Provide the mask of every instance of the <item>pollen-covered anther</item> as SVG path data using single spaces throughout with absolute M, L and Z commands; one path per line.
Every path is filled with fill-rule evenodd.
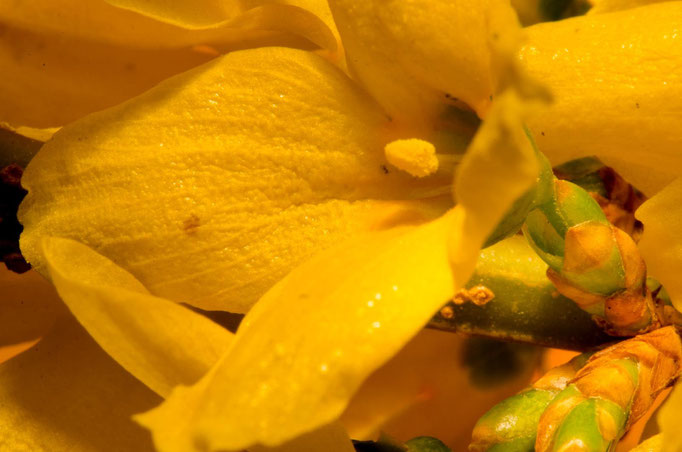
M 387 144 L 384 149 L 386 158 L 389 163 L 399 169 L 406 172 L 415 177 L 424 177 L 433 174 L 438 170 L 439 164 L 434 145 L 426 141 L 418 139 L 400 139 Z

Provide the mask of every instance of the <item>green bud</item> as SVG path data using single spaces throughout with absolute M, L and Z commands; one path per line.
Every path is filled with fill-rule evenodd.
M 420 437 L 417 437 L 410 440 L 405 443 L 405 446 L 407 446 L 407 452 L 453 452 L 445 444 L 436 438 L 424 436 Z
M 506 399 L 496 405 L 480 418 L 475 427 L 472 436 L 472 442 L 469 447 L 470 452 L 494 451 L 499 452 L 525 451 L 532 452 L 534 448 L 538 423 L 541 415 L 556 395 L 557 391 L 553 391 L 533 388 Z

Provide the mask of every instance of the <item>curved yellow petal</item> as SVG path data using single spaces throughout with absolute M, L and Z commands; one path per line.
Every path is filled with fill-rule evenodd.
M 644 232 L 638 245 L 647 265 L 647 273 L 661 282 L 670 296 L 673 303 L 678 310 L 682 309 L 682 281 L 680 277 L 682 270 L 682 179 L 676 179 L 675 181 L 643 204 L 636 212 L 636 216 L 644 225 Z
M 358 232 L 435 218 L 450 207 L 451 166 L 419 180 L 389 167 L 382 150 L 388 138 L 385 114 L 337 68 L 316 55 L 280 47 L 236 52 L 166 82 L 130 102 L 86 118 L 60 130 L 41 150 L 25 171 L 22 182 L 29 192 L 20 209 L 20 220 L 25 227 L 21 242 L 23 253 L 40 272 L 45 268 L 38 246 L 41 236 L 62 236 L 81 241 L 133 273 L 153 294 L 205 308 L 244 312 L 279 279 L 312 254 Z
M 153 450 L 149 434 L 131 420 L 131 415 L 158 404 L 161 399 L 134 378 L 105 354 L 71 316 L 61 318 L 56 328 L 32 349 L 0 365 L 0 451 L 69 452 L 142 451 Z
M 287 32 L 310 38 L 316 45 L 334 50 L 336 43 L 333 34 L 335 29 L 329 9 L 325 2 L 317 0 L 302 0 L 285 5 L 281 2 L 263 1 L 246 6 L 240 4 L 244 2 L 218 2 L 231 12 L 227 14 L 213 17 L 217 25 L 205 29 L 191 30 L 146 16 L 130 10 L 121 8 L 100 0 L 90 2 L 86 8 L 79 0 L 37 0 L 30 2 L 4 2 L 0 4 L 0 22 L 7 26 L 47 37 L 57 36 L 72 38 L 75 42 L 100 43 L 138 49 L 176 49 L 189 47 L 193 45 L 210 45 L 223 50 L 230 50 L 235 47 L 267 45 L 277 41 L 256 41 L 272 35 L 273 31 Z M 179 7 L 191 9 L 202 15 L 202 10 L 195 7 L 195 3 L 171 2 Z M 289 41 L 280 35 L 281 45 L 286 45 Z M 274 13 L 279 13 L 279 20 L 275 20 Z M 145 5 L 138 5 L 141 10 Z M 151 5 L 155 2 L 144 2 Z M 130 1 L 126 3 L 141 3 Z
M 211 29 L 218 31 L 222 28 L 234 28 L 244 31 L 259 30 L 283 31 L 301 35 L 326 49 L 335 50 L 337 45 L 335 35 L 336 29 L 327 2 L 323 0 L 291 0 L 287 1 L 265 0 L 202 0 L 198 2 L 181 2 L 169 0 L 103 0 L 108 4 L 146 16 L 181 28 L 194 30 Z
M 3 268 L 0 273 L 0 347 L 37 339 L 47 333 L 51 328 L 60 310 L 61 303 L 58 296 L 49 282 L 36 272 L 32 271 L 19 275 Z
M 170 0 L 103 0 L 108 4 L 133 11 L 153 18 L 186 28 L 204 28 L 214 26 L 242 12 L 246 2 L 242 0 L 195 0 L 191 2 Z
M 446 103 L 446 94 L 465 102 L 481 114 L 486 111 L 496 90 L 497 77 L 493 53 L 494 41 L 515 40 L 519 27 L 515 14 L 508 2 L 495 0 L 472 0 L 452 2 L 416 1 L 377 1 L 331 0 L 330 5 L 347 53 L 349 68 L 395 120 L 407 123 L 426 122 Z
M 470 145 L 458 169 L 454 191 L 458 206 L 464 213 L 461 234 L 453 236 L 453 240 L 449 243 L 453 267 L 457 273 L 470 275 L 475 264 L 470 257 L 478 251 L 503 216 L 517 199 L 538 180 L 539 165 L 532 143 L 524 128 L 524 122 L 539 105 L 542 99 L 523 98 L 518 90 L 521 86 L 513 86 L 501 93 L 493 104 L 489 113 Z M 526 83 L 522 78 L 515 83 Z
M 201 315 L 170 301 L 148 295 L 147 291 L 135 278 L 112 262 L 79 243 L 71 240 L 56 238 L 45 238 L 42 242 L 42 249 L 50 277 L 61 297 L 74 315 L 101 347 L 128 371 L 161 396 L 167 396 L 173 387 L 179 384 L 192 384 L 211 368 L 232 340 L 232 334 Z
M 679 69 L 682 64 L 682 34 L 677 32 L 682 18 L 682 2 L 668 2 L 613 13 L 585 16 L 548 24 L 540 24 L 527 28 L 528 40 L 520 54 L 521 63 L 532 75 L 548 84 L 556 103 L 545 113 L 528 122 L 539 148 L 555 162 L 591 155 L 615 158 L 653 169 L 664 168 L 666 172 L 679 174 L 682 169 L 682 131 L 679 127 L 679 113 L 682 108 L 682 74 Z
M 274 446 L 336 419 L 344 409 L 352 395 L 368 375 L 392 356 L 416 333 L 445 300 L 453 295 L 457 283 L 450 269 L 445 242 L 457 223 L 460 212 L 456 209 L 433 222 L 417 227 L 395 228 L 345 242 L 337 247 L 317 255 L 297 268 L 266 294 L 245 318 L 230 349 L 215 368 L 194 387 L 180 387 L 158 408 L 139 417 L 140 422 L 152 430 L 157 448 L 163 452 L 201 450 L 238 450 L 256 443 Z

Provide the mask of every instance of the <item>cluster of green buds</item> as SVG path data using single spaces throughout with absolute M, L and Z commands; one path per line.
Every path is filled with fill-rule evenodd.
M 591 355 L 583 354 L 564 365 L 551 370 L 526 390 L 501 402 L 480 418 L 473 432 L 470 450 L 475 452 L 540 451 L 611 451 L 630 426 L 645 414 L 658 394 L 678 378 L 682 370 L 682 342 L 675 326 L 670 326 L 620 342 Z
M 610 223 L 597 202 L 580 186 L 564 180 L 553 179 L 552 194 L 548 200 L 529 213 L 523 227 L 528 242 L 549 267 L 547 275 L 561 294 L 571 299 L 591 315 L 610 334 L 617 336 L 630 336 L 655 329 L 662 325 L 657 307 L 646 284 L 646 267 L 634 241 L 628 234 Z

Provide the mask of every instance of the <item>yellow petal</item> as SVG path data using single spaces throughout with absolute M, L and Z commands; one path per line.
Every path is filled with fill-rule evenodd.
M 183 71 L 209 60 L 213 56 L 186 49 L 148 50 L 82 40 L 62 34 L 36 33 L 8 26 L 3 29 L 3 37 L 0 41 L 0 106 L 0 122 L 6 122 L 14 126 L 24 125 L 41 128 L 60 126 L 91 112 L 117 104 L 142 92 L 170 75 Z
M 202 30 L 190 30 L 163 22 L 98 1 L 91 2 L 86 9 L 78 0 L 38 0 L 34 2 L 0 2 L 0 24 L 3 28 L 3 38 L 0 45 L 0 121 L 16 126 L 50 127 L 63 125 L 89 113 L 109 107 L 141 93 L 163 79 L 205 62 L 222 52 L 243 48 L 273 45 L 313 48 L 317 46 L 334 51 L 337 46 L 333 22 L 325 2 L 313 0 L 302 1 L 302 7 L 269 2 L 253 8 L 240 8 L 215 27 Z M 191 5 L 193 11 L 203 11 L 193 3 L 172 2 L 179 5 Z
M 41 276 L 36 272 L 32 271 L 19 275 L 3 268 L 0 273 L 0 346 L 10 345 L 37 339 L 49 331 L 61 309 L 61 302 L 53 287 Z
M 329 9 L 325 2 L 317 0 L 301 0 L 290 5 L 265 1 L 259 6 L 235 6 L 238 2 L 218 2 L 231 13 L 212 18 L 221 23 L 217 26 L 201 30 L 190 30 L 100 1 L 90 2 L 86 8 L 77 0 L 37 0 L 30 2 L 4 2 L 0 4 L 0 22 L 12 27 L 49 37 L 56 35 L 72 39 L 76 42 L 100 43 L 138 49 L 175 49 L 189 47 L 193 45 L 210 45 L 226 51 L 236 46 L 264 45 L 269 41 L 258 42 L 253 39 L 269 37 L 273 31 L 284 31 L 310 38 L 316 45 L 334 50 L 336 41 L 331 34 L 334 28 Z M 200 15 L 203 10 L 195 7 L 197 3 L 172 2 L 180 8 L 189 7 Z M 279 13 L 279 21 L 274 20 L 274 13 Z M 137 3 L 141 2 L 121 0 L 126 3 Z M 155 2 L 144 2 L 152 7 Z M 138 9 L 143 10 L 145 5 L 138 5 Z M 281 46 L 291 41 L 282 40 Z M 37 45 L 32 51 L 41 51 Z
M 679 112 L 682 108 L 682 75 L 679 69 L 682 64 L 682 34 L 677 34 L 682 17 L 682 2 L 668 2 L 607 14 L 592 15 L 529 27 L 527 43 L 520 54 L 522 64 L 530 73 L 547 84 L 555 97 L 555 103 L 547 112 L 529 122 L 539 148 L 555 162 L 591 155 L 615 158 L 643 166 L 679 174 L 682 169 L 682 131 L 679 127 Z
M 323 0 L 291 0 L 282 2 L 271 0 L 246 1 L 242 0 L 202 0 L 198 2 L 180 2 L 169 0 L 104 0 L 108 4 L 146 16 L 185 29 L 213 29 L 219 33 L 205 33 L 204 36 L 220 36 L 220 29 L 226 29 L 283 31 L 304 36 L 324 49 L 335 50 L 337 45 L 335 36 L 336 31 L 327 2 Z
M 71 316 L 61 318 L 58 327 L 34 347 L 0 366 L 0 451 L 94 452 L 111 451 L 143 451 L 152 450 L 149 434 L 130 420 L 131 415 L 159 403 L 160 398 L 136 380 L 104 353 Z
M 452 168 L 418 180 L 388 167 L 384 154 L 386 117 L 381 110 L 338 69 L 314 54 L 286 49 L 271 48 L 236 52 L 166 82 L 130 102 L 86 118 L 60 130 L 30 163 L 21 182 L 30 191 L 19 212 L 25 228 L 21 244 L 24 254 L 40 272 L 45 267 L 37 246 L 41 236 L 52 235 L 76 239 L 116 262 L 140 280 L 153 294 L 205 308 L 245 312 L 267 289 L 310 255 L 361 231 L 383 228 L 406 221 L 417 222 L 435 218 L 452 205 L 449 196 Z
M 636 447 L 630 450 L 633 452 L 658 452 L 662 451 L 664 446 L 663 439 L 664 439 L 662 434 L 657 434 L 643 442 Z
M 450 245 L 451 249 L 452 263 L 456 273 L 469 275 L 475 263 L 470 256 L 475 255 L 503 216 L 515 200 L 521 196 L 532 184 L 537 182 L 539 168 L 533 147 L 529 138 L 526 134 L 523 123 L 534 108 L 535 99 L 522 99 L 515 88 L 510 88 L 497 97 L 488 116 L 479 129 L 458 169 L 455 188 L 455 195 L 458 205 L 465 213 L 463 218 L 462 233 L 454 235 Z
M 462 348 L 465 341 L 463 337 L 452 333 L 424 329 L 387 363 L 370 376 L 353 397 L 341 420 L 354 439 L 373 439 L 382 431 L 401 441 L 424 435 L 438 438 L 455 451 L 462 451 L 467 449 L 475 422 L 495 403 L 515 393 L 529 382 L 531 368 L 501 385 L 489 388 L 479 388 L 471 384 L 469 369 L 462 364 Z
M 670 296 L 673 303 L 678 310 L 682 308 L 682 281 L 680 277 L 682 270 L 682 179 L 678 179 L 639 207 L 636 213 L 637 218 L 644 224 L 644 232 L 638 245 L 646 263 L 648 274 L 661 282 Z
M 395 228 L 346 242 L 313 258 L 297 268 L 266 294 L 245 318 L 232 346 L 214 369 L 195 386 L 188 388 L 180 387 L 158 408 L 137 419 L 152 430 L 157 448 L 163 452 L 201 450 L 238 450 L 256 443 L 275 446 L 336 419 L 365 378 L 398 351 L 454 292 L 456 282 L 449 265 L 445 243 L 460 213 L 456 209 L 433 222 L 417 227 Z
M 514 12 L 508 2 L 495 0 L 473 0 L 452 2 L 416 1 L 376 1 L 332 0 L 330 5 L 346 50 L 350 69 L 395 120 L 408 122 L 421 121 L 431 118 L 444 102 L 446 93 L 465 102 L 481 114 L 485 112 L 495 91 L 497 76 L 493 67 L 492 42 L 506 40 L 516 33 L 519 26 Z
M 148 295 L 145 289 L 136 279 L 112 262 L 83 245 L 71 240 L 55 238 L 44 238 L 42 244 L 42 249 L 52 281 L 61 297 L 74 315 L 101 347 L 128 371 L 157 393 L 165 397 L 175 385 L 195 383 L 215 363 L 232 339 L 231 333 L 201 315 L 170 301 Z
M 244 1 L 236 0 L 195 0 L 191 2 L 168 0 L 104 0 L 109 4 L 126 9 L 176 25 L 188 28 L 202 28 L 214 26 L 240 13 L 244 8 Z

